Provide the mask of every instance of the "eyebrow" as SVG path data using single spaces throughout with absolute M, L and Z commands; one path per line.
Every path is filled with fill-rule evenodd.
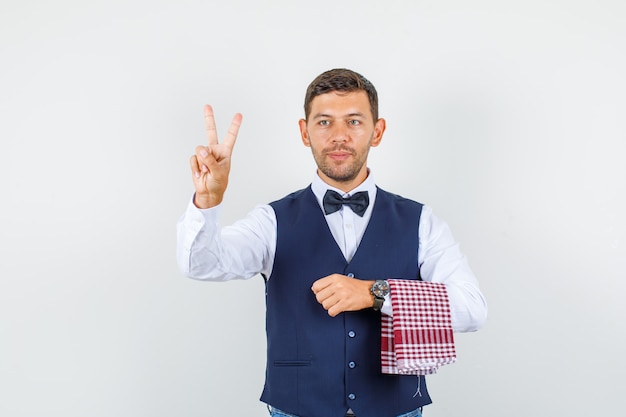
M 365 118 L 364 114 L 360 112 L 354 112 L 339 117 L 358 117 Z M 334 116 L 324 113 L 318 113 L 312 117 L 313 119 L 324 118 L 333 118 Z

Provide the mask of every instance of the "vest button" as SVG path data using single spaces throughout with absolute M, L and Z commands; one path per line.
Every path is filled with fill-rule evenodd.
M 348 336 L 351 338 L 353 338 L 357 335 L 356 334 L 355 332 L 351 330 L 351 331 L 348 332 Z
M 348 364 L 349 368 L 354 369 L 356 365 L 357 364 L 353 361 L 350 361 Z
M 356 395 L 352 393 L 351 392 L 348 396 L 349 401 L 350 400 L 354 400 L 356 399 Z

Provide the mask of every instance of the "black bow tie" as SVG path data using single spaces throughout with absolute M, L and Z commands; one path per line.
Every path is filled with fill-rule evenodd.
M 337 192 L 332 190 L 327 190 L 323 199 L 323 206 L 326 215 L 336 212 L 344 205 L 348 205 L 358 215 L 362 217 L 364 214 L 369 204 L 369 197 L 368 192 L 364 191 L 356 193 L 350 197 L 344 198 Z

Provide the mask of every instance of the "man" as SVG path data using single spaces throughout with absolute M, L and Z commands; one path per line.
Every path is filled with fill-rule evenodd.
M 369 150 L 381 143 L 387 122 L 378 116 L 378 97 L 374 86 L 360 74 L 342 68 L 321 73 L 306 90 L 304 119 L 298 121 L 303 145 L 310 147 L 318 169 L 311 185 L 271 204 L 260 206 L 230 227 L 218 228 L 218 215 L 228 180 L 232 152 L 243 116 L 236 114 L 224 141 L 219 144 L 211 106 L 205 108 L 209 146 L 198 146 L 190 161 L 195 194 L 178 226 L 178 261 L 182 272 L 191 278 L 218 281 L 252 277 L 260 273 L 266 279 L 267 325 L 268 344 L 266 381 L 261 400 L 268 404 L 271 416 L 324 417 L 404 417 L 421 416 L 421 407 L 431 402 L 423 375 L 432 372 L 440 365 L 454 361 L 453 351 L 443 349 L 443 359 L 427 357 L 423 363 L 399 364 L 404 356 L 403 347 L 421 353 L 452 342 L 445 332 L 478 330 L 486 319 L 486 304 L 475 278 L 445 223 L 433 215 L 429 207 L 379 189 L 366 163 Z M 429 340 L 414 342 L 396 339 L 398 323 L 413 323 L 432 314 L 442 319 L 422 333 Z M 403 293 L 417 289 L 414 298 Z

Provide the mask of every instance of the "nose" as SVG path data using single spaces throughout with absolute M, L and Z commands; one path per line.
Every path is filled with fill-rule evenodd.
M 348 138 L 348 133 L 347 126 L 346 126 L 342 123 L 337 123 L 333 125 L 333 128 L 331 133 L 332 141 L 335 142 L 345 142 Z

